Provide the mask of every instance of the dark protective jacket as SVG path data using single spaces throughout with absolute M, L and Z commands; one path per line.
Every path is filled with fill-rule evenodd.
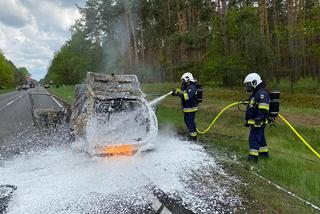
M 265 126 L 268 122 L 269 113 L 270 97 L 268 91 L 264 88 L 263 84 L 261 84 L 257 86 L 257 87 L 252 93 L 249 99 L 249 102 L 247 107 L 245 119 L 246 121 L 246 125 L 251 125 L 255 127 L 261 127 Z
M 181 98 L 181 102 L 183 110 L 183 112 L 187 112 L 185 113 L 192 112 L 196 112 L 198 109 L 198 104 L 196 98 L 197 88 L 195 84 L 196 83 L 191 82 L 182 86 L 181 91 L 181 92 L 177 94 Z

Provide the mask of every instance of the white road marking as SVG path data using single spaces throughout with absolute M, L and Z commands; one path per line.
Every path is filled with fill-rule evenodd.
M 5 105 L 1 108 L 0 107 L 0 112 L 5 109 L 5 108 L 9 106 L 18 100 L 22 97 L 23 97 L 23 95 L 19 95 L 17 98 L 11 101 Z
M 63 107 L 53 96 L 50 96 L 56 103 L 60 108 L 64 108 Z
M 162 205 L 163 207 L 163 208 L 161 212 L 159 213 L 162 214 L 172 214 L 172 212 L 171 212 L 164 206 L 162 204 L 156 197 L 151 196 L 149 199 L 150 201 L 150 206 L 156 211 L 158 211 L 161 207 Z
M 60 103 L 52 96 L 50 96 L 53 100 L 60 108 L 65 108 L 60 104 L 62 103 Z M 46 89 L 42 88 L 47 94 L 51 95 Z
M 11 104 L 15 101 L 12 101 L 8 103 L 7 102 L 6 106 L 12 105 Z

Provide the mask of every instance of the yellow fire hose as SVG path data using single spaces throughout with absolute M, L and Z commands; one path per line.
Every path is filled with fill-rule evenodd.
M 221 116 L 223 112 L 232 107 L 239 104 L 241 102 L 236 102 L 234 103 L 233 103 L 227 106 L 219 112 L 219 113 L 213 120 L 209 126 L 204 131 L 200 131 L 198 128 L 197 131 L 198 133 L 203 134 L 207 133 L 215 123 L 220 116 Z
M 318 158 L 320 158 L 320 154 L 314 149 L 310 146 L 310 145 L 296 130 L 280 113 L 279 116 L 286 124 L 300 139 Z
M 294 133 L 313 153 L 320 159 L 320 154 L 313 148 L 310 145 L 297 131 L 280 113 L 279 116 L 285 123 Z M 229 105 L 222 109 L 219 113 L 213 120 L 210 124 L 204 131 L 200 131 L 198 128 L 197 131 L 199 134 L 203 134 L 207 133 L 210 129 L 216 122 L 221 115 L 228 109 L 236 105 L 241 104 L 246 102 L 236 102 Z

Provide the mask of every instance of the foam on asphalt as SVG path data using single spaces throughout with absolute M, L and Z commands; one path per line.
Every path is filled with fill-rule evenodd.
M 9 213 L 124 213 L 141 212 L 147 205 L 150 192 L 150 186 L 156 186 L 169 195 L 180 197 L 184 205 L 195 213 L 232 212 L 241 206 L 241 200 L 236 191 L 236 186 L 240 184 L 237 179 L 228 175 L 212 156 L 208 155 L 201 146 L 177 139 L 170 134 L 164 135 L 157 136 L 154 150 L 146 153 L 139 153 L 131 157 L 122 156 L 105 158 L 91 157 L 86 154 L 77 152 L 69 145 L 48 148 L 37 152 L 27 153 L 11 160 L 2 161 L 0 168 L 0 184 L 11 184 L 18 187 L 9 206 Z

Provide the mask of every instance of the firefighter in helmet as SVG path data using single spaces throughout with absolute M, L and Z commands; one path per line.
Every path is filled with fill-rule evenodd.
M 269 111 L 270 99 L 268 91 L 265 89 L 265 85 L 262 80 L 260 76 L 256 73 L 249 73 L 245 78 L 244 82 L 247 92 L 251 94 L 249 98 L 245 116 L 246 126 L 250 127 L 249 142 L 249 152 L 248 161 L 253 162 L 257 162 L 259 156 L 266 158 L 268 157 L 268 149 L 265 137 L 265 127 L 268 122 L 269 115 Z
M 191 73 L 187 72 L 182 75 L 181 80 L 182 80 L 182 84 L 181 88 L 182 89 L 178 88 L 172 91 L 172 95 L 174 96 L 178 96 L 182 99 L 181 100 L 182 109 L 184 113 L 184 121 L 189 131 L 189 138 L 194 141 L 198 140 L 197 139 L 197 133 L 195 121 L 195 117 L 196 113 L 198 110 L 198 103 L 196 97 L 197 92 L 196 81 Z

